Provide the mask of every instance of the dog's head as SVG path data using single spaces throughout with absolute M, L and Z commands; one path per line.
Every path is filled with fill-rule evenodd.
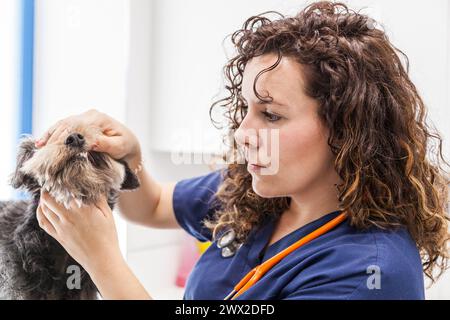
M 35 142 L 31 137 L 27 137 L 22 140 L 19 147 L 16 170 L 12 177 L 11 181 L 13 188 L 21 188 L 33 193 L 37 193 L 42 189 L 48 192 L 59 202 L 67 206 L 72 200 L 80 204 L 92 204 L 98 201 L 101 196 L 109 196 L 121 190 L 131 190 L 139 187 L 139 182 L 137 177 L 130 169 L 125 161 L 115 160 L 105 153 L 101 153 L 90 150 L 95 141 L 95 136 L 99 133 L 91 129 L 73 128 L 56 141 L 47 144 L 38 150 L 35 146 Z

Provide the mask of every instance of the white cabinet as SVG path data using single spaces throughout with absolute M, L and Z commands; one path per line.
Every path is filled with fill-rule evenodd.
M 392 43 L 409 56 L 411 78 L 425 102 L 429 110 L 429 117 L 446 138 L 445 150 L 450 151 L 450 127 L 446 124 L 450 118 L 450 111 L 448 107 L 450 102 L 450 85 L 449 81 L 450 69 L 449 59 L 450 55 L 449 32 L 450 9 L 448 0 L 437 0 L 430 2 L 419 0 L 408 1 L 407 5 L 401 1 L 377 0 L 352 0 L 347 2 L 355 8 L 368 8 L 362 12 L 374 13 L 374 18 L 381 21 Z
M 189 1 L 169 0 L 154 0 L 153 4 L 152 27 L 151 98 L 151 149 L 164 151 L 211 152 L 220 151 L 220 134 L 210 123 L 208 110 L 215 97 L 223 95 L 222 68 L 226 61 L 225 50 L 230 55 L 229 38 L 225 41 L 226 49 L 222 44 L 225 37 L 240 27 L 249 16 L 270 10 L 276 10 L 286 14 L 294 14 L 307 3 L 293 0 L 240 1 L 236 0 L 222 1 L 194 0 Z M 378 0 L 352 0 L 347 2 L 351 8 L 360 9 L 383 23 L 392 42 L 409 56 L 411 67 L 411 76 L 422 94 L 438 127 L 446 130 L 445 135 L 450 137 L 445 120 L 450 118 L 447 106 L 449 88 L 448 79 L 448 2 L 444 0 L 436 0 L 428 4 L 421 0 L 408 1 L 407 7 L 402 1 Z
M 223 150 L 221 146 L 221 132 L 212 125 L 209 116 L 209 109 L 213 101 L 218 97 L 223 97 L 224 92 L 223 88 L 222 69 L 226 62 L 226 53 L 231 57 L 232 52 L 229 45 L 230 38 L 223 44 L 225 37 L 241 27 L 244 21 L 253 14 L 275 9 L 290 11 L 299 6 L 299 1 L 286 1 L 273 0 L 255 1 L 240 1 L 236 0 L 220 1 L 196 0 L 185 1 L 173 0 L 155 0 L 153 4 L 152 35 L 151 132 L 151 148 L 160 151 L 180 151 L 196 153 L 218 153 Z

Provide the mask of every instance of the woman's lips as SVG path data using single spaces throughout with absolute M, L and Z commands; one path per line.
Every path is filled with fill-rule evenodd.
M 251 171 L 256 172 L 260 172 L 262 168 L 265 168 L 265 166 L 263 166 L 255 164 L 248 164 L 248 170 Z

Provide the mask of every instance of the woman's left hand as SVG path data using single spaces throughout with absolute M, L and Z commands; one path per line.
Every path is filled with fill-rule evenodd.
M 107 203 L 106 199 L 102 199 L 99 203 L 91 206 L 83 206 L 79 207 L 75 204 L 72 204 L 69 209 L 58 203 L 47 193 L 42 193 L 40 204 L 37 210 L 37 219 L 41 228 L 60 243 L 70 255 L 74 259 L 89 273 L 96 270 L 104 268 L 115 263 L 116 259 L 122 259 L 119 247 L 118 238 L 112 212 Z

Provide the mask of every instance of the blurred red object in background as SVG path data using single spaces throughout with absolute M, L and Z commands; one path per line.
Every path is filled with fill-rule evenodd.
M 176 279 L 175 284 L 179 287 L 185 287 L 185 285 L 190 273 L 200 257 L 203 252 L 208 248 L 211 243 L 209 242 L 200 242 L 194 238 L 188 235 L 184 235 L 185 239 L 183 242 L 181 249 L 180 265 L 179 265 Z

